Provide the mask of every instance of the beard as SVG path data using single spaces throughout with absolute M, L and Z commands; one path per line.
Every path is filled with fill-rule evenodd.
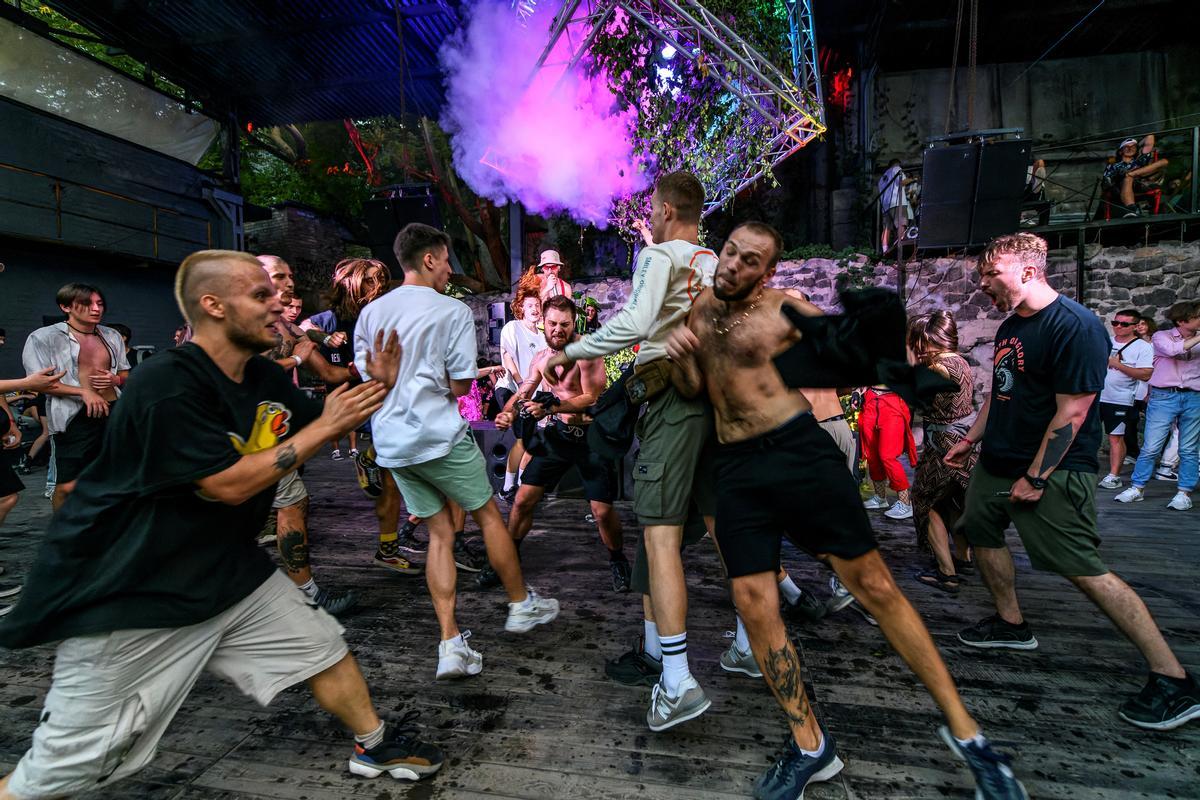
M 755 290 L 758 286 L 757 282 L 749 285 L 743 288 L 736 288 L 728 291 L 720 289 L 718 283 L 714 281 L 713 286 L 713 292 L 715 297 L 720 300 L 726 302 L 735 302 L 743 300 L 749 297 Z

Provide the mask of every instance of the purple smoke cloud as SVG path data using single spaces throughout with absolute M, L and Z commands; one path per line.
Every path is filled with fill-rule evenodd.
M 578 221 L 605 227 L 614 200 L 645 189 L 649 181 L 633 152 L 630 133 L 637 111 L 618 112 L 604 75 L 589 77 L 578 68 L 564 75 L 564 68 L 571 55 L 562 36 L 546 64 L 529 82 L 533 67 L 549 39 L 549 25 L 560 5 L 556 2 L 539 3 L 524 27 L 506 1 L 481 0 L 468 9 L 469 23 L 444 44 L 439 55 L 447 85 L 447 102 L 440 124 L 451 136 L 455 168 L 475 192 L 499 203 L 516 200 L 533 213 L 565 211 Z

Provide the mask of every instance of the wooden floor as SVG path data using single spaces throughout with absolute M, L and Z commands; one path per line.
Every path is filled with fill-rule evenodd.
M 355 485 L 351 464 L 321 459 L 308 468 L 314 565 L 321 583 L 358 590 L 361 609 L 342 621 L 380 709 L 389 713 L 418 709 L 425 737 L 444 746 L 450 757 L 440 776 L 413 787 L 384 777 L 370 782 L 347 773 L 348 736 L 301 688 L 288 690 L 265 710 L 213 678 L 203 677 L 171 727 L 151 768 L 93 797 L 174 799 L 277 798 L 312 800 L 340 798 L 706 798 L 748 796 L 753 779 L 768 766 L 784 739 L 785 725 L 764 683 L 718 669 L 734 617 L 712 547 L 702 541 L 686 557 L 691 606 L 688 629 L 692 669 L 714 702 L 707 714 L 664 734 L 649 733 L 643 720 L 650 691 L 617 686 L 604 678 L 603 663 L 626 649 L 642 629 L 639 598 L 611 593 L 605 556 L 581 500 L 556 500 L 544 504 L 524 553 L 529 583 L 563 603 L 561 619 L 522 637 L 503 634 L 503 595 L 475 591 L 469 581 L 459 598 L 459 620 L 485 658 L 484 674 L 459 683 L 434 683 L 437 630 L 422 577 L 390 574 L 371 564 L 375 535 L 371 504 Z M 1017 544 L 1020 597 L 1041 644 L 1034 652 L 979 652 L 957 645 L 954 632 L 990 612 L 985 590 L 973 580 L 956 599 L 915 583 L 910 575 L 925 563 L 914 550 L 911 525 L 876 516 L 882 551 L 932 631 L 970 707 L 994 742 L 1015 755 L 1015 768 L 1034 798 L 1200 798 L 1200 723 L 1163 735 L 1143 732 L 1118 720 L 1116 707 L 1145 681 L 1140 657 L 1092 607 L 1058 578 L 1033 572 Z M 805 664 L 810 696 L 824 726 L 836 736 L 846 768 L 834 781 L 810 788 L 808 799 L 971 798 L 969 775 L 937 739 L 938 711 L 877 630 L 850 610 L 792 632 Z M 1140 591 L 1184 663 L 1200 670 L 1200 509 L 1185 514 L 1164 509 L 1174 485 L 1155 481 L 1142 504 L 1122 506 L 1098 489 L 1103 551 L 1111 566 Z M 28 745 L 50 677 L 53 650 L 0 652 L 0 770 L 8 772 Z M 49 513 L 36 472 L 3 533 L 0 556 L 11 578 L 27 568 Z M 790 550 L 785 560 L 798 582 L 826 594 L 826 570 Z M 632 534 L 633 517 L 624 503 L 620 512 Z

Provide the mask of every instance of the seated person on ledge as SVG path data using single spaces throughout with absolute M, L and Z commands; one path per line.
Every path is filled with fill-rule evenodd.
M 1156 187 L 1147 178 L 1162 172 L 1169 163 L 1167 159 L 1155 159 L 1154 151 L 1155 137 L 1151 133 L 1143 139 L 1140 145 L 1135 139 L 1127 138 L 1121 143 L 1116 152 L 1117 160 L 1106 167 L 1102 180 L 1103 187 L 1108 194 L 1118 196 L 1123 209 L 1118 209 L 1124 217 L 1136 217 L 1140 215 L 1135 199 L 1135 193 L 1145 192 Z M 1115 198 L 1108 201 L 1116 203 Z

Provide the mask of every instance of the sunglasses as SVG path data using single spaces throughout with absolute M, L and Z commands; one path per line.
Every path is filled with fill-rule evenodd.
M 1128 327 L 1135 326 L 1139 323 L 1134 322 L 1118 321 L 1112 321 L 1111 325 L 1115 327 Z

